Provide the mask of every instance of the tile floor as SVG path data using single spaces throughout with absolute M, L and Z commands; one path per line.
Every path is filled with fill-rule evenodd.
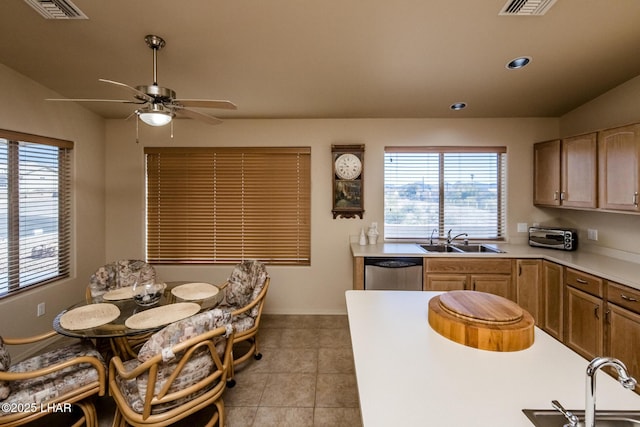
M 347 316 L 319 315 L 263 315 L 259 336 L 262 359 L 258 361 L 251 359 L 236 369 L 236 386 L 225 391 L 224 399 L 227 417 L 226 427 L 275 426 L 281 427 L 332 426 L 358 427 L 362 425 L 361 421 Z M 112 400 L 107 396 L 98 400 L 97 407 L 100 418 L 100 427 L 111 426 L 114 408 Z M 176 425 L 193 427 L 200 424 L 195 415 Z

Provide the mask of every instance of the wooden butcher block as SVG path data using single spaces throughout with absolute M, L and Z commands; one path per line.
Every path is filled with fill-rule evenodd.
M 458 343 L 471 347 L 485 350 L 506 352 L 523 350 L 531 346 L 534 341 L 534 319 L 530 314 L 515 303 L 501 296 L 475 291 L 458 290 L 444 293 L 435 297 L 430 300 L 428 318 L 430 326 L 437 332 L 447 338 Z

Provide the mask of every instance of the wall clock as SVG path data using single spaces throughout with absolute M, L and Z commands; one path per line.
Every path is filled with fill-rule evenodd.
M 333 207 L 332 211 L 334 220 L 339 217 L 346 218 L 350 218 L 363 217 L 364 209 L 363 194 L 364 145 L 332 145 L 333 179 Z

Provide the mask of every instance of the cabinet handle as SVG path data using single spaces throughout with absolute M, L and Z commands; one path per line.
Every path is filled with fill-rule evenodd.
M 623 294 L 621 294 L 621 298 L 624 300 L 631 302 L 637 302 L 638 300 L 636 298 L 627 296 Z
M 608 309 L 605 313 L 605 323 L 610 324 L 610 315 L 611 311 L 609 310 Z
M 583 279 L 577 278 L 576 277 L 576 282 L 582 284 L 586 284 L 584 285 L 588 284 L 588 281 Z
M 594 314 L 596 319 L 599 319 L 599 305 L 596 305 L 594 309 Z
M 565 200 L 565 193 L 566 192 L 562 191 L 560 193 L 560 200 L 563 201 Z
M 553 195 L 553 200 L 556 201 L 558 200 L 558 196 L 559 192 L 557 191 L 555 191 Z
M 638 207 L 638 192 L 635 192 L 633 196 L 632 202 L 633 202 L 634 207 Z

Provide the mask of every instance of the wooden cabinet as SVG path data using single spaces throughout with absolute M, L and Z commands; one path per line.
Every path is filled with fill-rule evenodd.
M 534 195 L 533 199 L 534 205 L 545 206 L 560 206 L 560 182 L 561 176 L 560 172 L 561 168 L 561 141 L 557 140 L 543 142 L 534 144 Z
M 640 378 L 640 291 L 616 284 L 609 281 L 607 293 L 607 316 L 605 348 L 607 355 L 621 360 L 627 367 L 631 375 L 636 378 Z M 634 390 L 640 394 L 640 385 Z
M 511 259 L 459 258 L 426 258 L 424 274 L 424 290 L 433 291 L 468 290 L 475 290 L 499 295 L 513 300 L 512 279 L 512 263 Z
M 599 188 L 600 208 L 607 209 L 633 211 L 639 211 L 638 204 L 638 194 L 640 187 L 640 123 L 627 126 L 601 131 L 598 136 L 599 176 Z
M 545 260 L 542 264 L 541 280 L 543 307 L 542 318 L 540 322 L 542 329 L 555 338 L 562 341 L 563 337 L 563 299 L 564 277 L 564 270 L 562 266 Z
M 541 206 L 557 206 L 581 208 L 597 208 L 597 133 L 591 133 L 583 135 L 534 144 L 534 204 Z
M 603 283 L 602 279 L 567 267 L 566 272 L 566 281 L 564 335 L 564 343 L 581 355 L 589 360 L 603 355 L 604 333 Z
M 588 208 L 597 208 L 597 133 L 588 134 L 562 139 L 561 191 L 560 195 L 561 205 L 565 207 Z
M 540 268 L 541 262 L 538 260 L 532 260 L 520 259 L 516 261 L 516 303 L 521 307 L 528 311 L 535 319 L 536 325 L 540 325 L 542 317 L 542 296 L 540 282 Z

